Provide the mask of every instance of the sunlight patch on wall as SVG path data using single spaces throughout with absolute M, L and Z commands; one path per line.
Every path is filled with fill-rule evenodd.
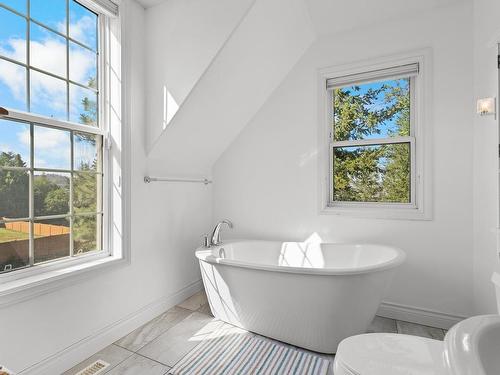
M 163 89 L 163 118 L 162 127 L 164 131 L 168 125 L 171 121 L 180 107 L 170 92 L 164 84 Z

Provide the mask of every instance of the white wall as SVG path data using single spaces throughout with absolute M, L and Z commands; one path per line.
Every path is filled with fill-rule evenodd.
M 219 0 L 215 1 L 193 0 L 170 0 L 146 9 L 147 51 L 145 62 L 146 66 L 147 91 L 148 147 L 152 145 L 164 129 L 164 86 L 170 96 L 167 101 L 168 123 L 191 91 L 231 33 L 244 16 L 254 0 Z
M 213 164 L 257 112 L 315 39 L 315 35 L 303 0 L 256 0 L 244 19 L 233 32 L 188 96 L 172 121 L 167 127 L 148 154 L 151 173 L 193 175 L 210 173 Z
M 95 334 L 153 303 L 166 300 L 180 290 L 200 279 L 198 266 L 194 259 L 194 250 L 200 243 L 199 235 L 207 230 L 211 218 L 210 189 L 202 185 L 181 185 L 144 184 L 142 180 L 147 164 L 144 145 L 145 124 L 144 65 L 144 10 L 133 1 L 124 0 L 122 11 L 127 20 L 124 38 L 130 47 L 125 53 L 124 67 L 130 74 L 124 76 L 129 85 L 130 121 L 132 145 L 131 188 L 132 199 L 131 216 L 131 265 L 93 272 L 86 280 L 54 292 L 0 310 L 0 363 L 17 372 L 55 355 L 53 364 L 64 366 L 64 349 L 90 338 Z M 75 364 L 116 339 L 104 332 L 104 336 L 91 345 L 78 347 L 73 353 Z M 40 370 L 34 370 L 34 374 L 41 374 Z M 52 370 L 51 374 L 60 373 Z
M 498 128 L 498 120 L 493 117 L 485 117 L 475 116 L 473 125 L 474 133 L 474 240 L 474 300 L 477 314 L 496 313 L 496 307 L 494 289 L 490 280 L 493 271 L 500 271 L 497 243 L 498 223 L 498 198 L 499 194 L 498 185 L 498 145 L 499 141 Z M 496 0 L 474 0 L 474 99 L 486 97 L 498 97 L 497 43 L 500 42 L 500 3 Z
M 472 16 L 469 3 L 395 19 L 376 26 L 321 38 L 313 45 L 251 122 L 214 165 L 214 219 L 227 218 L 234 222 L 233 236 L 237 238 L 253 238 L 303 240 L 316 231 L 324 241 L 375 242 L 399 246 L 408 253 L 408 260 L 401 269 L 387 295 L 386 301 L 454 315 L 468 315 L 473 312 L 472 271 L 472 129 L 471 124 Z M 317 69 L 432 46 L 434 57 L 434 120 L 430 127 L 434 140 L 434 217 L 431 221 L 380 220 L 318 215 L 317 134 Z

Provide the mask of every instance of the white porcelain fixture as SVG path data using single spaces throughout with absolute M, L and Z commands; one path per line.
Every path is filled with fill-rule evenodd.
M 352 336 L 342 341 L 339 345 L 334 364 L 334 375 L 447 375 L 443 359 L 443 345 L 441 341 L 421 337 L 399 334 L 376 333 Z
M 495 375 L 500 374 L 500 315 L 483 315 L 473 317 L 465 320 L 454 326 L 448 333 L 444 342 L 445 350 L 445 359 L 447 366 L 450 370 L 450 374 L 457 375 L 467 375 L 471 374 L 484 375 Z
M 325 353 L 335 353 L 339 342 L 346 337 L 365 332 L 374 317 L 385 291 L 391 280 L 396 267 L 404 261 L 406 255 L 400 250 L 389 246 L 348 244 L 283 242 L 271 241 L 236 241 L 206 249 L 198 249 L 195 254 L 199 260 L 205 288 L 214 317 L 256 333 L 307 349 Z
M 469 318 L 457 324 L 448 331 L 443 342 L 436 340 L 406 335 L 380 333 L 359 335 L 347 338 L 340 343 L 334 364 L 334 375 L 404 375 L 500 375 L 500 315 L 484 315 Z M 492 279 L 499 294 L 500 291 L 500 276 L 495 274 Z

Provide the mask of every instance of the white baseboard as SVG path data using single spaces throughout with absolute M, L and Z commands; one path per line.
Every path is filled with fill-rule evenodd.
M 114 342 L 128 333 L 139 327 L 202 289 L 203 285 L 201 280 L 197 280 L 172 295 L 162 298 L 147 305 L 120 320 L 109 325 L 73 344 L 68 347 L 21 371 L 18 375 L 47 375 L 60 374 L 74 366 Z
M 377 315 L 398 320 L 410 322 L 445 329 L 450 329 L 453 325 L 468 317 L 464 316 L 454 315 L 437 311 L 424 309 L 420 308 L 387 302 L 383 302 L 378 309 Z

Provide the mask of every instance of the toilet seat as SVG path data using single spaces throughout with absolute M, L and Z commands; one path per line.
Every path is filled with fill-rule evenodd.
M 347 338 L 340 343 L 335 357 L 334 370 L 334 375 L 443 375 L 448 374 L 443 361 L 443 353 L 444 347 L 443 342 L 426 338 L 399 334 L 374 333 L 359 335 Z

